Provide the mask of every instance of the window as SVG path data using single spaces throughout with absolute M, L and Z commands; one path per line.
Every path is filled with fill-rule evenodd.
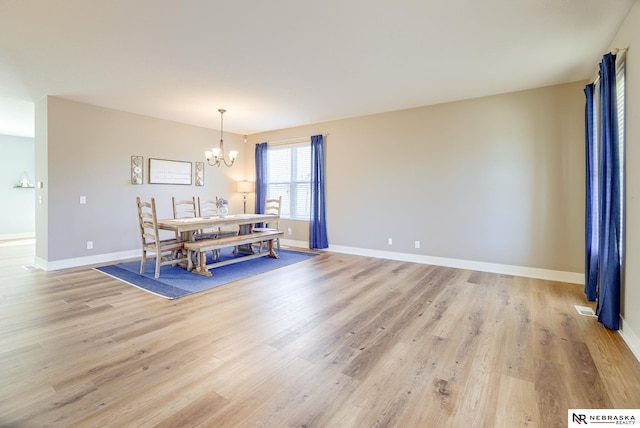
M 620 221 L 621 229 L 618 236 L 619 242 L 619 251 L 622 258 L 623 256 L 625 230 L 624 214 L 625 208 L 625 121 L 626 117 L 625 104 L 625 76 L 626 62 L 624 59 L 617 64 L 616 71 L 616 92 L 617 110 L 619 146 L 619 168 L 620 190 L 619 199 L 620 197 Z
M 310 144 L 290 146 L 292 145 L 269 147 L 267 155 L 267 196 L 271 198 L 282 196 L 281 217 L 302 220 L 308 220 L 310 216 L 310 181 L 311 173 Z

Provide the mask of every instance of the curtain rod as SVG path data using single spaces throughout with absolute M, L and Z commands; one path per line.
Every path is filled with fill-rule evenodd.
M 624 47 L 626 48 L 615 48 L 610 51 L 611 54 L 616 55 L 616 64 L 623 58 L 626 56 L 626 52 L 628 51 L 628 47 Z M 598 83 L 600 78 L 599 74 L 599 70 L 598 69 L 595 73 L 595 77 L 591 79 L 590 80 L 591 83 Z M 620 57 L 618 54 L 621 53 Z
M 310 141 L 311 137 L 312 136 L 306 136 L 302 137 L 298 137 L 285 139 L 280 140 L 270 141 L 267 140 L 267 143 L 273 145 L 283 145 L 301 143 L 301 142 Z M 330 134 L 326 133 L 328 134 L 322 134 L 324 138 Z

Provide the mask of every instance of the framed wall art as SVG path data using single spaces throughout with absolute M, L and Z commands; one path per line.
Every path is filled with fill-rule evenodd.
M 195 185 L 198 186 L 204 186 L 204 162 L 195 162 Z
M 142 185 L 144 181 L 143 156 L 131 156 L 131 185 Z
M 192 163 L 190 162 L 156 159 L 149 159 L 149 184 L 166 184 L 191 185 L 192 181 Z

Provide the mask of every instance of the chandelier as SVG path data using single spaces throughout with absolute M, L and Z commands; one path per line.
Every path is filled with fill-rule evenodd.
M 224 151 L 223 130 L 223 114 L 227 111 L 224 109 L 219 109 L 221 117 L 220 136 L 219 148 L 213 148 L 209 151 L 205 151 L 205 154 L 207 162 L 210 166 L 221 166 L 222 163 L 228 167 L 233 165 L 238 155 L 238 151 L 232 149 L 229 153 L 229 161 L 227 161 Z

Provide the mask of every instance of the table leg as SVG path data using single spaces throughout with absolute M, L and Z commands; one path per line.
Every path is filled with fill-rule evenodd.
M 198 252 L 198 263 L 196 267 L 192 272 L 200 275 L 208 277 L 212 276 L 212 273 L 207 269 L 206 262 L 206 252 Z
M 268 245 L 269 257 L 274 258 L 279 258 L 279 255 L 275 252 L 274 245 L 274 240 L 272 239 L 268 241 Z
M 251 244 L 243 244 L 234 248 L 234 255 L 239 253 L 247 255 L 256 254 Z M 243 235 L 250 234 L 254 225 L 250 224 L 239 225 L 239 235 Z

